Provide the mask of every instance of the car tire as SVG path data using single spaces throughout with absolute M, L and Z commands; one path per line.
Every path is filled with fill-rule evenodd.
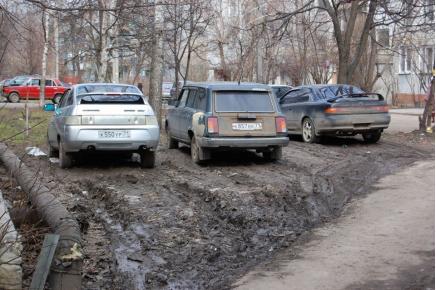
M 194 163 L 198 164 L 202 164 L 208 159 L 210 159 L 210 151 L 207 149 L 200 147 L 197 142 L 195 137 L 194 135 L 191 139 L 191 157 Z
M 140 152 L 140 164 L 141 168 L 153 168 L 155 165 L 155 151 L 147 150 Z
M 179 143 L 176 139 L 172 138 L 169 132 L 167 130 L 168 145 L 168 149 L 177 149 L 179 147 Z
M 69 168 L 72 166 L 73 159 L 72 158 L 72 154 L 70 153 L 65 152 L 64 145 L 63 141 L 61 139 L 59 142 L 59 164 L 60 168 L 64 169 Z
M 48 140 L 48 136 L 47 138 L 48 148 L 48 156 L 49 158 L 54 157 L 59 157 L 59 151 L 57 150 L 52 146 Z
M 314 123 L 311 119 L 307 117 L 308 118 L 304 118 L 302 124 L 302 137 L 304 142 L 309 143 L 315 143 L 319 142 L 319 137 L 315 135 L 317 134 L 314 132 L 316 132 Z
M 362 133 L 363 140 L 367 143 L 376 143 L 380 140 L 381 136 L 381 131 L 371 131 L 373 132 Z
M 269 161 L 276 161 L 282 159 L 282 147 L 277 147 L 270 151 L 266 151 L 262 153 L 264 158 L 265 159 Z
M 18 103 L 20 101 L 20 97 L 18 93 L 17 92 L 13 92 L 9 94 L 8 97 L 8 101 L 12 103 Z
M 55 104 L 59 104 L 59 102 L 62 96 L 62 94 L 56 94 L 52 100 L 53 103 Z

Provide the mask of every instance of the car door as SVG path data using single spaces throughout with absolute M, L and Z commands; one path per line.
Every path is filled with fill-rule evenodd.
M 73 102 L 73 93 L 72 91 L 68 91 L 61 99 L 59 105 L 55 110 L 55 119 L 54 121 L 57 133 L 63 138 L 65 137 L 65 118 L 71 114 Z
M 196 112 L 196 108 L 197 89 L 195 88 L 189 88 L 189 91 L 185 107 L 181 110 L 181 123 L 180 121 L 181 129 L 181 138 L 186 141 L 190 141 L 190 137 L 188 133 L 189 130 L 192 129 L 192 117 L 195 112 Z
M 282 112 L 286 114 L 288 130 L 291 131 L 299 131 L 301 128 L 301 122 L 304 116 L 308 116 L 310 113 L 313 104 L 312 92 L 310 88 L 301 88 L 299 89 L 293 89 L 283 97 L 280 103 L 281 109 L 282 107 Z
M 30 87 L 29 85 L 28 90 L 29 99 L 38 99 L 40 94 L 40 79 L 32 79 L 30 83 Z
M 181 138 L 181 128 L 180 124 L 181 120 L 182 112 L 185 106 L 189 91 L 186 89 L 182 89 L 182 91 L 180 92 L 177 104 L 169 113 L 168 125 L 169 127 L 168 129 L 171 135 L 176 138 L 179 139 Z
M 47 79 L 45 82 L 45 97 L 48 99 L 52 99 L 55 93 L 55 85 L 53 81 L 54 80 Z

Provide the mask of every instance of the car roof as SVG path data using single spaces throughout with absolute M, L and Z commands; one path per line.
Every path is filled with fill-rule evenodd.
M 273 84 L 268 85 L 273 88 L 282 87 L 284 87 L 293 88 L 293 87 L 289 85 L 285 85 Z
M 79 83 L 81 84 L 76 84 L 72 86 L 71 85 L 71 89 L 77 93 L 79 87 L 86 86 L 106 86 L 104 85 L 112 86 L 125 87 L 129 87 L 136 88 L 138 92 L 137 94 L 139 94 L 143 95 L 142 93 L 136 86 L 128 84 L 110 83 Z
M 201 87 L 212 90 L 253 90 L 257 89 L 264 90 L 268 90 L 268 92 L 271 88 L 267 85 L 258 83 L 240 82 L 242 83 L 234 82 L 229 82 L 223 81 L 221 82 L 193 82 L 186 85 L 184 86 L 189 87 Z
M 345 84 L 312 84 L 308 85 L 303 85 L 294 87 L 293 89 L 306 88 L 319 88 L 317 89 L 328 87 L 348 86 L 353 86 L 355 85 Z

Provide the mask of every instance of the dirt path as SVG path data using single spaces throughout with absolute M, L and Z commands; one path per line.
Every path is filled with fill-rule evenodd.
M 434 222 L 435 218 L 434 197 L 434 178 L 435 174 L 433 161 L 421 161 L 397 174 L 385 177 L 377 183 L 377 190 L 363 199 L 353 202 L 347 209 L 347 213 L 333 224 L 329 224 L 317 229 L 310 236 L 310 241 L 297 247 L 296 253 L 292 253 L 297 258 L 290 261 L 289 254 L 279 253 L 274 261 L 251 272 L 236 283 L 238 289 L 299 289 L 421 289 L 432 289 L 434 285 Z

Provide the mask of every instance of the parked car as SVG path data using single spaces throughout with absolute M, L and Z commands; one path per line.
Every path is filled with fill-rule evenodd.
M 173 84 L 170 82 L 163 82 L 162 85 L 162 95 L 163 99 L 169 99 L 171 96 L 171 91 Z
M 280 99 L 282 97 L 293 88 L 293 87 L 286 85 L 268 85 L 271 87 L 273 94 L 277 97 L 275 98 Z
M 31 100 L 35 99 L 39 99 L 40 91 L 40 85 L 41 79 L 38 77 L 28 77 L 25 81 L 21 82 L 21 78 L 20 80 L 21 84 L 19 85 L 15 81 L 15 85 L 11 85 L 3 88 L 3 95 L 7 97 L 10 102 L 14 103 L 18 102 L 22 99 L 27 99 Z M 45 79 L 45 98 L 54 102 L 54 103 L 58 103 L 60 98 L 68 88 L 64 86 L 60 80 L 56 79 Z
M 159 126 L 153 110 L 137 87 L 128 85 L 101 83 L 103 84 L 81 84 L 72 86 L 62 97 L 58 106 L 51 104 L 46 104 L 44 108 L 47 111 L 55 111 L 54 115 L 49 123 L 47 135 L 49 148 L 49 156 L 59 156 L 60 168 L 66 168 L 72 166 L 73 161 L 77 154 L 84 151 L 89 152 L 99 151 L 129 153 L 139 153 L 141 167 L 146 168 L 154 167 L 155 161 L 155 153 L 159 140 Z
M 381 95 L 372 93 L 367 93 L 359 88 L 349 85 L 312 85 L 296 87 L 283 96 L 279 101 L 282 111 L 287 116 L 287 126 L 290 133 L 302 135 L 304 142 L 311 143 L 318 142 L 321 135 L 353 136 L 357 134 L 362 134 L 364 140 L 369 143 L 376 143 L 380 138 L 383 130 L 389 127 L 390 117 L 387 104 Z
M 0 101 L 6 101 L 6 100 L 3 96 L 3 87 L 7 87 L 9 84 L 11 80 L 9 79 L 5 79 L 1 81 L 0 82 Z
M 213 150 L 237 148 L 254 149 L 262 153 L 266 159 L 277 160 L 282 157 L 282 147 L 288 144 L 287 130 L 285 117 L 281 114 L 270 88 L 266 85 L 247 83 L 235 83 L 223 82 L 219 83 L 193 83 L 184 86 L 174 107 L 168 109 L 165 124 L 168 137 L 168 145 L 170 149 L 178 147 L 179 142 L 191 145 L 191 158 L 196 163 L 201 163 L 209 159 Z

